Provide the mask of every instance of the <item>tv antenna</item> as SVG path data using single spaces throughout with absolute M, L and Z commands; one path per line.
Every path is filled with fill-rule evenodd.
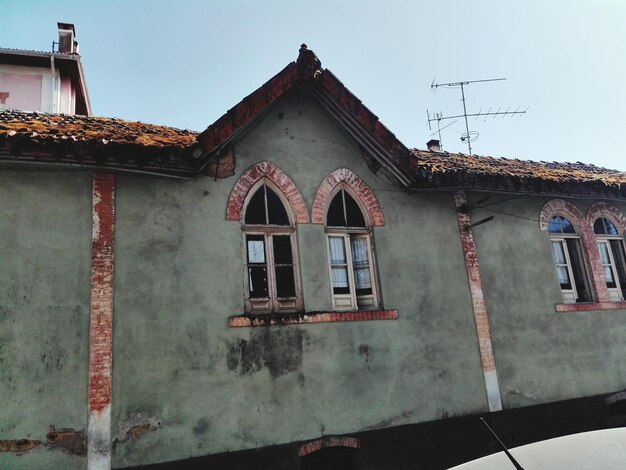
M 440 87 L 459 88 L 461 89 L 463 108 L 463 115 L 445 116 L 440 112 L 431 114 L 427 109 L 429 128 L 432 131 L 431 122 L 437 121 L 438 132 L 441 141 L 441 131 L 450 125 L 440 128 L 440 122 L 444 120 L 464 118 L 466 130 L 466 133 L 461 135 L 460 140 L 468 144 L 468 153 L 472 153 L 471 145 L 479 136 L 478 131 L 469 131 L 468 117 L 474 117 L 478 120 L 478 117 L 484 116 L 486 121 L 487 116 L 502 116 L 503 118 L 507 116 L 523 115 L 528 111 L 528 107 L 524 110 L 520 112 L 519 107 L 514 111 L 510 111 L 510 107 L 505 111 L 501 111 L 501 108 L 494 112 L 492 112 L 490 107 L 488 112 L 482 112 L 482 107 L 478 113 L 467 113 L 466 102 L 464 87 L 473 83 L 478 83 L 498 81 L 503 81 L 507 78 L 494 78 L 490 79 L 464 81 L 445 83 L 438 83 L 432 82 L 431 89 L 435 89 Z

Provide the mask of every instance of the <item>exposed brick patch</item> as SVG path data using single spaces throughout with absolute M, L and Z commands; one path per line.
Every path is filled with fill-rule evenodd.
M 464 192 L 458 191 L 454 195 L 457 212 L 457 220 L 468 279 L 478 341 L 480 357 L 486 385 L 488 397 L 495 397 L 495 404 L 489 399 L 490 412 L 502 409 L 499 387 L 497 381 L 493 381 L 490 377 L 496 374 L 496 368 L 490 333 L 487 307 L 483 291 L 476 246 L 471 229 L 467 228 L 471 223 L 470 215 L 462 209 L 468 206 Z M 497 387 L 491 391 L 490 387 Z
M 558 199 L 554 199 L 545 204 L 540 213 L 539 222 L 541 230 L 547 230 L 549 220 L 552 216 L 559 215 L 568 219 L 575 227 L 577 233 L 580 237 L 582 245 L 586 267 L 590 283 L 590 289 L 592 294 L 592 298 L 602 303 L 610 303 L 610 297 L 606 284 L 599 252 L 597 248 L 595 235 L 593 230 L 593 226 L 589 219 L 589 212 L 587 218 L 572 204 L 566 201 Z M 594 209 L 591 214 L 597 213 L 600 209 Z
M 236 160 L 233 147 L 232 147 L 220 155 L 206 168 L 206 175 L 220 179 L 226 178 L 235 174 L 235 170 Z
M 16 453 L 18 456 L 24 454 L 41 445 L 41 441 L 37 440 L 21 439 L 14 439 L 10 440 L 0 440 L 0 453 L 8 453 L 6 452 Z
M 572 312 L 591 311 L 614 310 L 626 310 L 626 302 L 612 302 L 607 301 L 607 302 L 576 303 L 566 304 L 556 304 L 554 309 L 558 312 Z
M 226 220 L 237 221 L 241 220 L 243 205 L 249 190 L 262 178 L 267 178 L 278 187 L 288 201 L 296 223 L 306 224 L 310 222 L 308 211 L 302 195 L 291 178 L 273 164 L 267 161 L 262 161 L 252 166 L 242 174 L 235 184 L 228 200 L 226 214 Z
M 593 227 L 593 225 L 597 219 L 603 217 L 608 219 L 615 223 L 619 230 L 623 232 L 626 231 L 626 218 L 622 212 L 615 207 L 602 202 L 598 202 L 589 207 L 586 214 L 586 218 L 589 224 Z
M 249 315 L 243 315 L 230 317 L 228 322 L 230 327 L 248 327 L 297 324 L 336 322 L 364 321 L 383 320 L 394 320 L 398 319 L 398 310 L 373 310 L 371 311 L 327 312 L 290 313 Z
M 87 451 L 86 435 L 84 431 L 71 429 L 67 430 L 56 430 L 53 426 L 46 436 L 47 439 L 46 446 L 59 449 L 67 453 L 75 455 L 86 455 Z
M 112 338 L 113 303 L 113 254 L 114 232 L 114 207 L 115 177 L 111 174 L 96 172 L 93 176 L 92 249 L 90 317 L 89 345 L 90 349 L 89 362 L 89 372 L 88 399 L 90 412 L 100 412 L 110 404 L 111 398 Z
M 311 453 L 330 447 L 340 447 L 361 448 L 361 440 L 353 437 L 334 437 L 325 437 L 305 444 L 298 449 L 298 454 L 301 458 Z
M 321 182 L 314 199 L 312 209 L 312 223 L 317 224 L 324 224 L 326 212 L 332 196 L 336 193 L 336 189 L 339 185 L 343 184 L 356 196 L 356 200 L 365 212 L 368 218 L 370 226 L 385 226 L 384 216 L 380 205 L 374 194 L 364 181 L 347 168 L 339 168 L 333 172 Z

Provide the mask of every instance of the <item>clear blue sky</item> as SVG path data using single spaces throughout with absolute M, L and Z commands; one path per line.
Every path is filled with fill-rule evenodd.
M 467 111 L 531 107 L 524 117 L 470 120 L 470 128 L 481 133 L 472 150 L 477 154 L 546 161 L 580 161 L 626 171 L 626 155 L 623 138 L 626 133 L 626 1 L 622 0 L 428 1 L 266 1 L 135 0 L 83 1 L 3 0 L 0 47 L 47 50 L 56 38 L 56 21 L 75 23 L 85 68 L 94 114 L 192 129 L 202 130 L 295 58 L 302 41 L 318 54 L 323 67 L 330 69 L 408 146 L 422 148 L 431 137 L 426 120 L 426 109 L 452 115 L 462 111 L 459 89 L 431 91 L 432 79 L 441 82 L 506 77 L 508 81 L 471 85 L 467 89 Z M 467 152 L 459 137 L 465 126 L 461 119 L 442 133 L 444 150 Z

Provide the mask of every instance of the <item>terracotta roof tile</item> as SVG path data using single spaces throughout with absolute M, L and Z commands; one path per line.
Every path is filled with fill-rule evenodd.
M 418 177 L 418 185 L 442 187 L 460 187 L 553 193 L 608 195 L 626 197 L 626 173 L 579 162 L 574 163 L 542 162 L 472 155 L 428 151 L 413 149 L 411 153 L 414 168 Z
M 112 118 L 40 113 L 6 110 L 0 113 L 0 155 L 4 161 L 36 160 L 42 162 L 52 160 L 63 163 L 73 163 L 77 162 L 87 165 L 111 166 L 115 168 L 147 167 L 158 173 L 189 173 L 193 171 L 195 162 L 190 159 L 190 147 L 196 143 L 196 132 L 168 127 L 129 121 Z

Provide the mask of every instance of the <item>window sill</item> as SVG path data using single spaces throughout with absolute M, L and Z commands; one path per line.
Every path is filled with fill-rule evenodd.
M 619 302 L 590 302 L 582 303 L 560 304 L 555 304 L 555 310 L 558 312 L 569 312 L 592 311 L 611 310 L 626 309 L 626 302 L 623 301 Z
M 363 311 L 331 312 L 278 313 L 259 314 L 251 315 L 247 314 L 230 317 L 228 323 L 230 327 L 249 327 L 314 323 L 339 322 L 362 321 L 385 320 L 396 320 L 398 317 L 398 310 L 367 310 Z

